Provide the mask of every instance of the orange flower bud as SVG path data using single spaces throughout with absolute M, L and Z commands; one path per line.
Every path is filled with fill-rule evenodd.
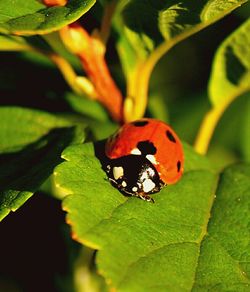
M 67 0 L 43 0 L 42 2 L 47 6 L 49 7 L 54 6 L 65 6 L 67 4 Z
M 120 91 L 112 78 L 110 73 L 106 62 L 104 57 L 105 51 L 105 46 L 99 37 L 96 30 L 92 37 L 78 23 L 68 25 L 60 30 L 60 35 L 62 40 L 65 45 L 70 51 L 78 56 L 82 63 L 84 70 L 94 86 L 97 94 L 97 99 L 107 108 L 114 120 L 122 122 L 122 111 L 123 99 Z

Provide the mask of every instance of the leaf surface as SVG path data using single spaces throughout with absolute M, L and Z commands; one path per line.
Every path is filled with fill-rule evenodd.
M 4 218 L 9 212 L 17 210 L 39 187 L 52 173 L 55 166 L 61 162 L 60 156 L 65 147 L 71 144 L 82 142 L 85 135 L 83 129 L 77 128 L 67 121 L 56 117 L 50 114 L 39 111 L 14 107 L 2 107 L 0 110 L 1 121 L 0 134 L 0 220 Z
M 250 279 L 250 233 L 249 229 L 250 219 L 250 164 L 239 164 L 228 168 L 223 172 L 220 178 L 216 194 L 216 199 L 211 214 L 211 218 L 208 227 L 208 231 L 201 246 L 200 256 L 196 276 L 194 287 L 194 291 L 208 290 L 219 291 L 249 291 Z
M 64 209 L 68 212 L 67 219 L 72 226 L 74 238 L 82 243 L 99 250 L 97 254 L 97 263 L 99 270 L 105 278 L 108 284 L 120 291 L 189 291 L 193 289 L 197 291 L 208 288 L 217 287 L 228 288 L 231 284 L 243 291 L 247 291 L 249 267 L 249 231 L 247 227 L 250 222 L 249 208 L 250 196 L 250 170 L 249 166 L 240 165 L 229 168 L 221 175 L 220 179 L 211 171 L 211 167 L 206 159 L 194 153 L 191 147 L 185 146 L 185 171 L 183 177 L 177 184 L 165 187 L 159 194 L 153 195 L 156 204 L 148 203 L 133 197 L 125 197 L 110 185 L 100 163 L 94 155 L 94 149 L 92 144 L 87 144 L 69 147 L 63 153 L 63 157 L 66 161 L 57 167 L 55 172 L 57 185 L 69 194 L 63 202 Z M 221 247 L 214 243 L 214 238 L 218 238 L 228 250 L 221 252 Z M 237 260 L 241 260 L 244 267 L 241 274 Z M 229 258 L 237 255 L 234 261 Z M 212 272 L 215 267 L 218 274 Z M 218 255 L 221 259 L 216 262 Z
M 29 35 L 38 34 L 45 34 L 59 29 L 66 25 L 75 21 L 88 11 L 94 4 L 96 0 L 69 0 L 67 6 L 47 7 L 40 1 L 32 0 L 23 1 L 21 0 L 0 0 L 0 32 L 7 34 Z

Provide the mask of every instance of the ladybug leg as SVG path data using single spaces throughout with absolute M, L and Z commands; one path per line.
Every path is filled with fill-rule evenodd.
M 108 179 L 112 184 L 117 186 L 118 185 L 117 181 L 111 178 L 108 178 Z
M 150 203 L 155 203 L 154 199 L 149 196 L 150 195 L 142 194 L 137 194 L 136 196 L 145 201 L 152 202 Z

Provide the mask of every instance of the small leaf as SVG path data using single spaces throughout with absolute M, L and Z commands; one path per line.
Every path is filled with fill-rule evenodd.
M 18 51 L 29 50 L 31 49 L 29 44 L 28 44 L 24 38 L 20 37 L 12 36 L 0 35 L 0 51 Z
M 12 107 L 6 107 L 0 109 L 1 122 L 0 135 L 0 221 L 11 211 L 17 210 L 39 187 L 52 173 L 55 166 L 61 162 L 60 156 L 65 147 L 71 144 L 82 142 L 84 138 L 84 132 L 82 129 L 73 127 L 68 121 L 61 119 L 49 114 L 38 111 Z
M 212 74 L 210 80 L 209 87 L 210 99 L 214 106 L 226 103 L 245 92 L 250 90 L 250 19 L 246 21 L 225 40 L 219 48 L 216 54 L 213 65 Z
M 66 6 L 46 7 L 41 1 L 31 0 L 26 1 L 18 0 L 13 1 L 11 0 L 6 0 L 4 1 L 0 1 L 0 32 L 7 34 L 29 35 L 38 34 L 43 34 L 58 30 L 64 26 L 75 21 L 88 11 L 94 4 L 96 0 L 70 0 Z
M 25 37 L 26 36 L 20 36 L 8 35 L 0 34 L 0 51 L 29 51 L 37 53 L 39 53 L 39 55 L 42 55 L 42 51 L 45 55 L 47 53 L 51 53 L 51 45 L 44 41 L 45 36 L 42 38 L 41 36 L 37 35 Z M 46 37 L 54 34 L 52 33 L 47 35 L 46 36 Z

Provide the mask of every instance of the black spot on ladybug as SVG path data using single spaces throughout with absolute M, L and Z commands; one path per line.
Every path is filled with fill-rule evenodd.
M 132 123 L 134 126 L 139 127 L 143 127 L 148 124 L 148 121 L 136 121 Z
M 153 154 L 152 155 L 156 154 L 157 149 L 156 148 L 153 143 L 147 140 L 146 141 L 142 141 L 137 144 L 137 148 L 141 151 L 142 155 L 146 155 L 145 156 L 149 154 Z
M 176 143 L 176 141 L 174 137 L 170 131 L 168 130 L 167 129 L 166 134 L 168 139 L 172 142 Z
M 180 172 L 181 166 L 181 162 L 179 160 L 177 163 L 177 171 Z

